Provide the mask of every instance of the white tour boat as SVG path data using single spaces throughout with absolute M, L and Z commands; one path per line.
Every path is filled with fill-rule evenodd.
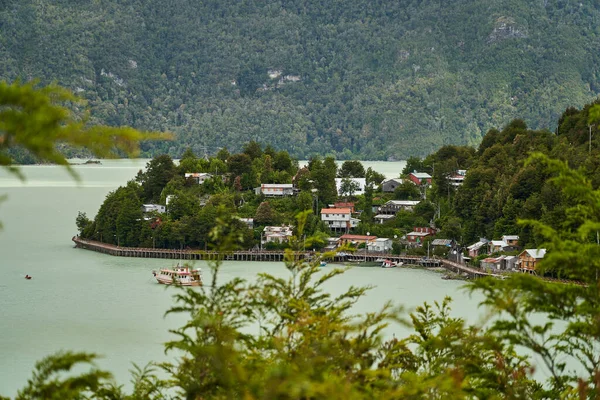
M 404 265 L 403 264 L 402 262 L 396 262 L 388 259 L 384 259 L 381 266 L 383 268 L 392 268 L 400 266 Z
M 153 274 L 159 283 L 168 285 L 175 284 L 183 286 L 202 286 L 202 280 L 201 269 L 191 269 L 189 266 L 176 264 L 178 265 L 173 268 L 164 268 L 157 271 L 153 271 Z

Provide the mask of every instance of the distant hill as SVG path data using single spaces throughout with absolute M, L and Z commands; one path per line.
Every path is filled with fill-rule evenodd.
M 600 6 L 597 2 L 578 2 L 566 0 L 395 1 L 359 0 L 336 1 L 290 0 L 274 1 L 189 0 L 5 0 L 0 3 L 0 79 L 39 79 L 44 83 L 55 81 L 89 100 L 93 120 L 112 125 L 130 125 L 140 129 L 171 130 L 177 134 L 176 142 L 144 144 L 146 155 L 166 152 L 177 157 L 189 145 L 197 154 L 212 153 L 224 146 L 234 152 L 251 139 L 287 151 L 301 159 L 314 154 L 335 154 L 338 158 L 397 159 L 428 154 L 446 144 L 478 144 L 488 128 L 503 126 L 514 118 L 523 118 L 532 129 L 555 129 L 560 114 L 569 106 L 580 107 L 600 94 Z

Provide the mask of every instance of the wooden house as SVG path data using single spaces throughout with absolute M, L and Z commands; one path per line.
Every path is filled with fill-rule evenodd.
M 389 193 L 393 193 L 397 187 L 398 187 L 403 183 L 403 179 L 397 178 L 394 178 L 385 180 L 381 183 L 383 193 L 384 192 Z
M 546 249 L 526 249 L 518 255 L 518 262 L 517 260 L 518 269 L 524 272 L 534 273 L 538 264 L 544 257 L 546 253 Z

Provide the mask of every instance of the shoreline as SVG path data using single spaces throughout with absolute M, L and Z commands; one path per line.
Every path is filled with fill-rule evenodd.
M 114 256 L 125 257 L 152 258 L 159 258 L 179 260 L 199 260 L 210 261 L 214 260 L 235 261 L 267 261 L 284 262 L 284 251 L 250 250 L 222 253 L 214 251 L 146 248 L 136 248 L 122 247 L 84 239 L 74 236 L 72 240 L 77 248 L 98 252 Z M 383 256 L 396 262 L 401 262 L 408 267 L 442 268 L 450 273 L 460 275 L 467 279 L 473 279 L 490 276 L 504 279 L 504 275 L 491 274 L 443 259 L 424 259 L 418 256 L 414 256 L 383 254 L 360 255 L 360 261 L 374 263 Z M 299 259 L 306 259 L 314 257 L 317 253 L 310 251 L 297 253 Z M 328 262 L 334 263 L 351 261 L 344 255 L 335 257 Z M 436 271 L 442 273 L 444 271 Z

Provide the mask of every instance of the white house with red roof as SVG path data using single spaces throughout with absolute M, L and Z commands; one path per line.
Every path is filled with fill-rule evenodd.
M 336 202 L 332 205 L 334 206 L 329 205 L 329 208 L 349 208 L 352 214 L 353 213 L 355 212 L 354 206 L 355 208 L 355 204 L 352 202 Z
M 359 223 L 359 219 L 352 217 L 351 210 L 350 208 L 322 208 L 321 211 L 321 220 L 327 224 L 330 229 L 337 230 L 343 230 L 347 232 L 349 230 L 356 227 Z

